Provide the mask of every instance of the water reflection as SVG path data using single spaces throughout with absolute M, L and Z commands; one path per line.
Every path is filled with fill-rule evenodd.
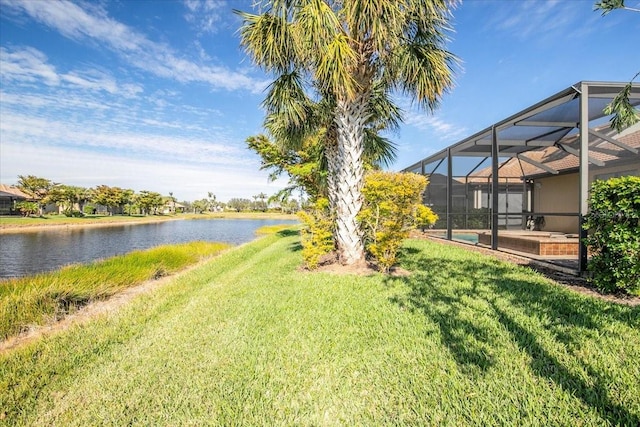
M 198 240 L 222 242 L 233 244 L 241 244 L 254 239 L 256 230 L 262 226 L 287 223 L 292 224 L 297 221 L 285 220 L 217 220 L 184 220 L 132 225 L 116 225 L 105 227 L 57 229 L 20 233 L 0 234 L 0 278 L 17 277 L 56 269 L 68 264 L 77 263 L 87 263 L 95 260 L 164 244 L 174 244 Z

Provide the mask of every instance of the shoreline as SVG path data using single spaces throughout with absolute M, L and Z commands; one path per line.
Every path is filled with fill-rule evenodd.
M 25 223 L 4 223 L 0 217 L 0 235 L 4 234 L 23 233 L 72 229 L 103 227 L 109 227 L 127 225 L 145 224 L 178 220 L 203 219 L 209 220 L 222 219 L 254 219 L 279 219 L 286 220 L 297 219 L 297 215 L 273 213 L 239 213 L 231 212 L 229 213 L 221 213 L 198 215 L 193 215 L 189 214 L 168 216 L 130 217 L 102 217 L 98 219 L 90 219 L 75 221 L 64 222 L 64 218 L 59 222 L 49 224 L 40 222 L 30 224 L 25 222 L 31 220 L 28 218 L 24 218 Z M 30 218 L 37 221 L 44 221 L 39 218 Z
M 128 225 L 145 224 L 175 220 L 183 220 L 188 218 L 172 217 L 168 217 L 164 218 L 161 217 L 157 218 L 149 218 L 149 220 L 135 220 L 119 219 L 107 221 L 92 221 L 84 223 L 77 222 L 46 224 L 26 224 L 22 225 L 12 224 L 4 224 L 0 225 L 0 234 L 24 233 L 46 231 L 51 231 L 69 229 L 89 228 L 106 227 Z

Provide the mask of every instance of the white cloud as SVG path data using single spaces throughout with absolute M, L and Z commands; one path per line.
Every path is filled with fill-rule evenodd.
M 485 27 L 491 31 L 498 30 L 511 36 L 523 40 L 536 40 L 545 43 L 560 36 L 564 39 L 593 30 L 591 25 L 584 21 L 584 14 L 578 12 L 581 6 L 592 7 L 586 2 L 571 2 L 556 0 L 547 0 L 545 1 L 528 1 L 498 2 L 493 9 L 493 19 L 488 20 Z M 598 19 L 599 14 L 594 14 L 587 19 L 594 21 Z
M 138 191 L 144 190 L 155 191 L 165 195 L 171 192 L 180 200 L 194 200 L 204 198 L 209 191 L 215 193 L 219 200 L 226 201 L 233 197 L 249 198 L 253 195 L 262 192 L 271 195 L 283 188 L 286 183 L 280 180 L 269 184 L 266 173 L 258 171 L 257 164 L 243 169 L 235 168 L 219 165 L 214 167 L 201 165 L 186 165 L 170 161 L 154 161 L 124 157 L 108 153 L 93 153 L 74 148 L 52 147 L 38 147 L 20 144 L 3 144 L 1 148 L 0 169 L 0 182 L 10 184 L 16 183 L 18 175 L 32 174 L 66 184 L 87 187 L 102 185 L 117 186 Z M 8 162 L 4 159 L 14 159 Z
M 185 15 L 185 19 L 190 23 L 195 25 L 198 31 L 208 33 L 214 33 L 218 31 L 218 25 L 223 21 L 220 15 L 220 11 L 226 6 L 226 2 L 219 0 L 185 0 L 184 3 L 188 11 Z
M 70 114 L 73 110 L 88 110 L 94 115 L 99 114 L 111 108 L 108 103 L 77 93 L 71 93 L 64 90 L 62 96 L 58 90 L 51 94 L 41 93 L 20 93 L 0 92 L 3 115 L 10 111 L 29 111 L 33 116 L 37 116 L 39 111 L 47 111 L 52 114 L 56 111 L 65 111 Z
M 182 82 L 198 82 L 207 83 L 215 89 L 238 90 L 248 90 L 255 93 L 261 92 L 269 82 L 256 79 L 242 72 L 233 71 L 226 68 L 199 64 L 180 57 L 169 46 L 151 41 L 143 34 L 109 17 L 105 11 L 95 7 L 83 9 L 80 5 L 66 0 L 56 1 L 29 1 L 5 0 L 2 6 L 28 15 L 32 18 L 58 31 L 64 36 L 79 42 L 87 40 L 98 43 L 114 52 L 136 67 L 161 77 L 172 79 Z M 215 14 L 216 7 L 205 2 L 202 6 L 198 6 L 211 16 Z
M 3 145 L 15 143 L 28 144 L 33 147 L 82 147 L 88 151 L 108 151 L 122 155 L 127 154 L 148 159 L 169 160 L 186 164 L 196 164 L 248 166 L 246 149 L 228 140 L 223 134 L 216 136 L 216 142 L 191 136 L 179 137 L 164 135 L 160 133 L 145 132 L 121 131 L 114 127 L 103 129 L 96 124 L 84 122 L 80 124 L 55 120 L 47 117 L 37 117 L 9 112 L 3 112 L 3 119 L 0 125 L 0 135 L 2 135 Z
M 41 83 L 52 86 L 59 85 L 60 81 L 58 74 L 53 66 L 47 63 L 47 58 L 45 54 L 36 49 L 28 47 L 17 51 L 11 51 L 3 47 L 0 50 L 0 75 L 3 80 L 18 82 Z
M 437 135 L 438 139 L 444 142 L 452 142 L 457 140 L 464 136 L 467 132 L 466 128 L 450 122 L 448 122 L 438 116 L 422 111 L 410 110 L 404 114 L 404 123 L 415 127 L 423 131 L 431 132 Z
M 1 46 L 0 51 L 0 77 L 5 81 L 32 86 L 36 84 L 42 84 L 53 87 L 59 87 L 66 86 L 71 89 L 80 89 L 92 91 L 103 91 L 113 95 L 133 97 L 143 91 L 141 86 L 129 83 L 119 84 L 114 77 L 104 71 L 96 69 L 72 70 L 65 73 L 57 70 L 55 66 L 49 63 L 46 55 L 37 49 L 30 47 L 16 48 L 11 50 Z
M 83 89 L 92 90 L 101 90 L 109 93 L 113 95 L 122 95 L 126 97 L 134 97 L 139 93 L 143 92 L 143 88 L 139 85 L 135 84 L 127 84 L 119 85 L 113 77 L 96 69 L 84 71 L 72 71 L 60 76 L 62 80 Z

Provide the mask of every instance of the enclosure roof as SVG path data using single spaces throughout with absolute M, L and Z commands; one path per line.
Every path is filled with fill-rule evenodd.
M 549 175 L 549 171 L 560 172 L 574 171 L 579 169 L 579 158 L 571 153 L 555 146 L 550 147 L 544 147 L 534 151 L 527 152 L 526 159 L 533 162 L 522 161 L 516 157 L 510 158 L 499 166 L 499 178 L 532 178 Z M 593 162 L 600 162 L 606 164 L 617 161 L 628 161 L 633 158 L 640 160 L 637 153 L 640 149 L 640 123 L 637 123 L 618 135 L 608 126 L 597 128 L 597 132 L 616 139 L 619 142 L 628 147 L 626 149 L 606 141 L 595 143 L 590 147 L 590 155 Z M 468 176 L 466 182 L 487 182 L 487 178 L 492 177 L 492 167 L 490 166 L 472 173 Z M 578 137 L 572 136 L 561 140 L 560 145 L 574 147 L 577 151 Z
M 577 136 L 579 132 L 581 95 L 584 90 L 588 93 L 587 105 L 590 137 L 589 142 L 590 151 L 604 141 L 614 144 L 623 150 L 637 155 L 638 150 L 620 143 L 611 137 L 611 133 L 607 134 L 591 129 L 591 125 L 601 125 L 607 116 L 602 110 L 624 89 L 627 83 L 613 82 L 586 82 L 582 81 L 505 119 L 491 125 L 483 130 L 460 141 L 447 148 L 404 169 L 406 171 L 414 171 L 426 164 L 446 158 L 450 152 L 453 156 L 492 157 L 492 134 L 495 128 L 497 137 L 499 157 L 518 157 L 526 152 L 554 147 L 575 155 L 576 148 L 564 142 L 568 139 L 578 140 Z M 640 106 L 640 84 L 633 83 L 631 87 L 629 98 L 634 107 Z

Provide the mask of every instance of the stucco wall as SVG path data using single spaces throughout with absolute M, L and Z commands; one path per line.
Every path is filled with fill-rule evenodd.
M 620 175 L 621 173 L 626 176 L 631 175 L 640 176 L 640 156 L 635 164 L 628 164 L 620 165 L 615 167 L 601 168 L 591 168 L 589 171 L 589 178 L 591 183 L 597 177 L 605 175 L 612 174 Z
M 534 211 L 546 213 L 577 213 L 579 209 L 578 205 L 579 185 L 579 177 L 577 173 L 553 176 L 536 179 L 534 183 Z M 545 215 L 545 225 L 542 230 L 549 231 L 556 231 L 568 233 L 579 233 L 578 216 L 553 216 Z M 636 163 L 604 168 L 591 168 L 589 172 L 589 181 L 591 182 L 597 177 L 612 174 L 636 175 L 640 176 L 640 163 Z
M 578 174 L 563 175 L 553 176 L 536 180 L 534 184 L 534 210 L 537 212 L 550 213 L 574 213 L 578 212 L 578 184 L 579 186 Z M 568 233 L 578 233 L 578 218 L 566 216 L 553 216 L 545 215 L 545 224 L 542 229 L 546 231 L 558 231 Z

